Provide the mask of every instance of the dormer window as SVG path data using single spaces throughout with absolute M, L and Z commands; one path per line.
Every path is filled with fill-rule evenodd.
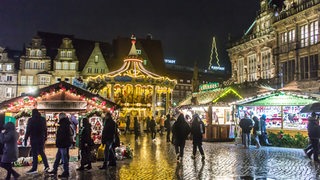
M 68 58 L 72 58 L 72 51 L 67 51 L 67 56 Z
M 7 71 L 12 71 L 12 65 L 10 64 L 8 64 L 6 68 Z
M 61 56 L 63 59 L 66 55 L 66 52 L 65 51 L 61 51 L 60 57 Z
M 139 54 L 141 54 L 141 50 L 138 49 L 136 50 L 137 54 L 141 55 Z
M 98 63 L 99 59 L 99 57 L 100 56 L 96 55 L 94 61 L 96 63 Z

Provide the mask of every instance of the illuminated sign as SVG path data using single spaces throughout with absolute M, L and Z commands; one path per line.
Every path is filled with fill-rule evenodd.
M 53 110 L 85 110 L 87 107 L 87 102 L 85 101 L 50 101 L 40 101 L 38 102 L 37 103 L 37 109 L 46 110 L 48 109 Z
M 222 71 L 226 70 L 225 69 L 225 67 L 219 66 L 211 66 L 211 70 Z
M 219 88 L 219 83 L 217 82 L 212 82 L 214 83 L 203 84 L 199 86 L 199 90 L 202 91 L 210 90 Z
M 176 64 L 176 60 L 172 59 L 164 59 L 165 63 L 170 64 Z

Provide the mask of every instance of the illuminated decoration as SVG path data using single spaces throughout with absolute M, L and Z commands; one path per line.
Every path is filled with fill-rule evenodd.
M 211 66 L 211 70 L 220 71 L 224 71 L 225 69 L 225 67 L 219 66 Z
M 227 87 L 228 88 L 220 89 L 214 89 L 207 91 L 203 91 L 196 93 L 194 93 L 186 98 L 185 100 L 180 103 L 179 104 L 180 108 L 182 106 L 189 106 L 193 104 L 195 103 L 192 103 L 193 99 L 196 99 L 197 101 L 197 105 L 206 105 L 210 104 L 215 103 L 227 104 L 233 102 L 237 100 L 243 99 L 243 97 L 235 90 L 233 88 Z
M 137 52 L 135 44 L 137 39 L 132 35 L 131 40 L 132 45 L 128 55 L 124 60 L 122 67 L 115 71 L 93 77 L 88 77 L 85 81 L 87 85 L 87 88 L 89 91 L 99 93 L 103 97 L 109 98 L 114 101 L 122 107 L 128 109 L 133 108 L 137 108 L 141 110 L 139 116 L 146 115 L 150 116 L 154 114 L 157 104 L 156 102 L 165 99 L 166 103 L 165 105 L 167 110 L 169 105 L 171 104 L 170 99 L 171 94 L 177 82 L 176 80 L 173 80 L 167 77 L 161 76 L 149 71 L 145 68 L 143 64 L 143 60 Z M 151 108 L 150 112 L 141 112 Z
M 176 60 L 172 59 L 164 59 L 165 63 L 168 64 L 176 64 Z
M 47 103 L 51 101 L 54 103 L 59 102 L 67 104 L 73 104 L 81 102 L 85 102 L 86 106 L 85 111 L 89 112 L 93 109 L 108 110 L 120 107 L 117 104 L 98 95 L 72 85 L 63 81 L 58 83 L 57 83 L 38 90 L 38 93 L 33 96 L 29 95 L 17 97 L 4 102 L 0 103 L 0 112 L 13 112 L 17 113 L 17 116 L 22 113 L 31 111 L 29 109 L 37 108 L 41 111 L 40 104 L 42 108 L 46 103 L 50 106 L 53 104 Z M 44 107 L 44 109 L 50 109 L 50 107 Z
M 199 90 L 202 91 L 212 90 L 215 89 L 219 88 L 219 83 L 217 82 L 211 82 L 213 83 L 202 84 L 199 86 Z
M 220 67 L 219 59 L 218 54 L 216 42 L 215 38 L 213 35 L 211 50 L 210 58 L 209 63 L 208 69 L 210 69 L 212 66 L 213 54 L 214 52 L 216 56 L 215 57 L 217 61 L 216 62 L 219 67 Z
M 288 92 L 276 91 L 278 92 L 267 93 L 244 99 L 244 100 L 239 101 L 235 102 L 236 105 L 247 106 L 305 106 L 306 104 L 310 104 L 316 102 L 320 102 L 317 99 L 303 95 L 295 94 Z

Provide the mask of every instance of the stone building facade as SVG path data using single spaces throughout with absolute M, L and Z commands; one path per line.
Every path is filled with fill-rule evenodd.
M 15 68 L 15 63 L 12 59 L 8 58 L 8 54 L 4 48 L 0 47 L 0 102 L 11 99 L 11 98 L 16 97 L 17 93 L 17 72 Z
M 320 72 L 318 56 L 319 56 L 319 16 L 320 0 L 285 0 L 280 8 L 276 6 L 270 1 L 264 0 L 260 0 L 260 10 L 255 20 L 251 26 L 241 39 L 231 44 L 228 51 L 232 66 L 232 75 L 231 80 L 236 83 L 252 82 L 260 80 L 265 80 L 279 88 L 284 85 L 295 80 L 301 90 L 311 92 L 319 92 L 319 82 Z

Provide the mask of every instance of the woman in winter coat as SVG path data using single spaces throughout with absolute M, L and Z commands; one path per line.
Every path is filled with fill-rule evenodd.
M 177 158 L 178 163 L 183 156 L 184 152 L 185 142 L 190 132 L 190 127 L 186 121 L 183 114 L 181 113 L 180 113 L 177 119 L 172 128 L 172 132 L 174 136 L 174 142 Z
M 80 161 L 81 164 L 79 168 L 76 169 L 81 171 L 85 169 L 85 168 L 89 170 L 92 169 L 91 160 L 91 149 L 94 143 L 92 138 L 91 137 L 91 131 L 92 131 L 90 122 L 89 122 L 88 118 L 83 118 L 82 121 L 82 127 L 80 131 L 80 142 L 79 144 L 81 160 Z M 86 167 L 84 166 L 87 165 Z
M 71 145 L 71 130 L 69 118 L 67 117 L 65 113 L 60 113 L 59 116 L 59 124 L 56 135 L 56 146 L 58 149 L 54 163 L 53 168 L 54 169 L 48 173 L 53 174 L 57 174 L 58 169 L 60 161 L 61 159 L 63 163 L 63 168 L 64 170 L 62 174 L 57 177 L 62 178 L 68 178 L 69 176 L 69 160 L 68 156 L 69 152 L 69 149 Z
M 194 114 L 193 117 L 191 127 L 191 132 L 193 140 L 193 152 L 192 159 L 195 159 L 197 148 L 198 148 L 200 153 L 202 157 L 202 160 L 206 159 L 205 158 L 204 152 L 202 147 L 203 135 L 205 132 L 205 127 L 203 122 L 199 116 L 198 114 Z
M 4 144 L 3 150 L 3 154 L 1 160 L 1 167 L 2 167 L 7 170 L 7 173 L 6 180 L 10 180 L 11 175 L 13 175 L 14 179 L 16 179 L 20 176 L 12 167 L 12 163 L 16 161 L 18 158 L 18 148 L 17 146 L 18 134 L 15 129 L 15 125 L 11 122 L 8 122 L 8 123 L 4 125 L 4 131 L 3 129 L 1 134 L 0 132 L 0 142 Z

